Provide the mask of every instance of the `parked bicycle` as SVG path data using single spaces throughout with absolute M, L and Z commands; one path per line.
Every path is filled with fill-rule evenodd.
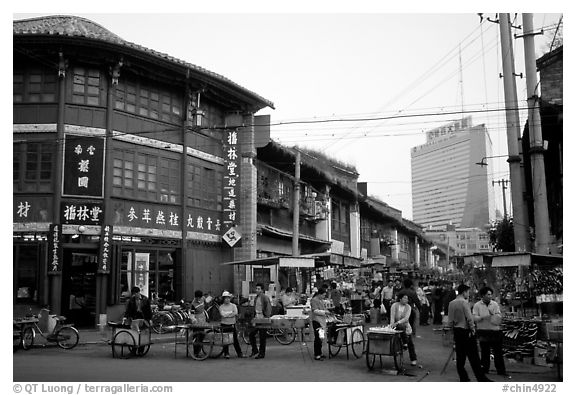
M 153 315 L 152 316 L 152 330 L 156 333 L 161 334 L 175 331 L 178 325 L 186 324 L 191 322 L 193 314 L 190 303 L 181 300 L 178 305 L 172 303 L 170 304 L 162 304 L 161 299 L 159 304 L 152 306 Z
M 286 345 L 292 344 L 295 340 L 297 336 L 297 332 L 295 328 L 268 328 L 266 332 L 268 337 L 269 336 L 273 337 L 279 344 Z M 249 336 L 252 326 L 248 322 L 244 321 L 240 321 L 237 327 L 239 338 L 243 340 L 246 345 L 250 345 L 250 341 Z
M 37 333 L 49 343 L 56 343 L 61 349 L 72 349 L 79 343 L 79 331 L 71 324 L 65 324 L 66 318 L 62 316 L 50 315 L 48 309 L 42 309 L 36 320 L 30 322 L 22 329 L 21 340 L 21 345 L 24 350 L 28 350 L 34 345 Z M 53 328 L 49 333 L 48 330 L 43 331 L 40 326 L 39 322 L 46 324 L 45 328 Z

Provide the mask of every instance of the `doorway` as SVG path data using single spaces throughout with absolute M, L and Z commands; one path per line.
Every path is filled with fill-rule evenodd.
M 96 279 L 98 256 L 98 250 L 64 249 L 63 279 L 62 288 L 62 314 L 67 317 L 67 321 L 73 323 L 78 327 L 93 327 L 96 322 Z

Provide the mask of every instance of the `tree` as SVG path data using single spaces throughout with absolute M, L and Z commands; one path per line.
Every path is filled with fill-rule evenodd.
M 511 217 L 506 217 L 493 223 L 488 232 L 490 238 L 490 242 L 493 247 L 493 251 L 510 252 L 514 252 L 515 250 L 514 236 L 513 221 Z

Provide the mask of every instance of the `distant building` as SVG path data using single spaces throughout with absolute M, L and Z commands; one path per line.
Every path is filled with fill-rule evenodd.
M 488 177 L 487 166 L 480 166 L 476 164 L 492 156 L 490 137 L 484 124 L 471 127 L 471 118 L 467 117 L 427 132 L 427 143 L 411 149 L 413 209 L 413 220 L 425 227 L 441 228 L 450 223 L 459 228 L 482 228 L 492 220 L 494 215 L 494 195 Z

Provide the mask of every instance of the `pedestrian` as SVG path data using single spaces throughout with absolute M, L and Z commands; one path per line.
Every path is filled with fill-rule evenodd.
M 390 279 L 389 279 L 386 286 L 382 288 L 381 295 L 381 306 L 384 306 L 386 317 L 387 315 L 388 322 L 390 322 L 390 318 L 391 306 L 393 301 L 394 293 L 394 282 Z
M 419 325 L 423 326 L 427 326 L 428 324 L 429 310 L 429 303 L 425 293 L 423 289 L 417 283 L 416 288 L 416 293 L 421 305 L 419 320 Z
M 479 293 L 482 299 L 473 305 L 473 316 L 476 324 L 481 353 L 481 365 L 485 374 L 489 373 L 490 365 L 490 355 L 492 350 L 494 357 L 494 364 L 498 375 L 504 376 L 508 377 L 504 363 L 503 350 L 503 333 L 500 326 L 502 319 L 502 315 L 498 303 L 492 299 L 493 295 L 493 289 L 487 286 L 480 289 Z
M 342 292 L 337 288 L 337 284 L 334 280 L 331 284 L 330 293 L 330 298 L 334 307 L 334 313 L 337 314 L 342 315 L 344 314 L 344 310 L 341 303 L 342 296 Z
M 407 278 L 403 281 L 404 288 L 397 294 L 400 299 L 405 293 L 408 296 L 409 300 L 408 302 L 411 308 L 410 323 L 413 333 L 416 334 L 416 329 L 415 324 L 417 315 L 421 307 L 420 301 L 417 295 L 415 290 L 413 288 L 413 283 L 411 279 Z
M 402 331 L 401 335 L 403 343 L 407 345 L 412 367 L 413 366 L 417 365 L 417 358 L 413 338 L 413 329 L 410 323 L 411 308 L 408 295 L 405 293 L 401 296 L 399 301 L 392 304 L 391 311 L 390 326 L 394 329 Z
M 150 322 L 152 318 L 152 312 L 150 303 L 148 298 L 140 293 L 140 287 L 134 286 L 131 290 L 131 295 L 126 307 L 123 322 L 130 321 L 138 319 L 143 320 L 140 327 L 144 327 L 149 326 Z
M 249 335 L 249 338 L 252 350 L 250 357 L 255 357 L 255 359 L 260 359 L 265 358 L 266 346 L 266 340 L 267 332 L 266 328 L 253 327 Z M 272 306 L 269 298 L 264 293 L 264 288 L 263 284 L 259 283 L 256 286 L 256 297 L 254 301 L 255 311 L 255 318 L 270 318 L 272 311 Z M 256 343 L 256 335 L 259 334 L 259 348 Z
M 394 286 L 393 301 L 397 301 L 398 299 L 398 294 L 402 289 L 402 283 L 400 279 L 396 279 L 394 282 Z
M 202 325 L 206 324 L 207 318 L 205 298 L 203 292 L 200 290 L 196 290 L 194 293 L 194 298 L 191 303 L 191 306 L 194 312 L 194 325 Z M 196 340 L 193 346 L 193 351 L 195 356 L 199 356 L 202 351 L 202 347 L 200 343 L 204 340 L 204 330 L 198 329 L 193 331 L 193 336 Z
M 221 327 L 223 333 L 233 333 L 233 345 L 239 359 L 244 357 L 238 341 L 238 336 L 236 328 L 236 322 L 238 315 L 238 310 L 236 305 L 231 302 L 232 294 L 225 290 L 222 295 L 222 303 L 219 308 L 221 319 Z M 229 345 L 223 345 L 223 353 L 225 358 L 229 360 Z
M 448 307 L 449 303 L 455 299 L 457 295 L 456 296 L 456 292 L 454 284 L 450 282 L 448 282 L 445 288 L 445 292 L 443 298 L 443 307 L 444 315 L 448 315 Z
M 458 294 L 456 298 L 448 304 L 448 325 L 452 328 L 453 332 L 456 357 L 456 361 L 457 371 L 461 382 L 469 382 L 470 379 L 465 368 L 466 359 L 468 359 L 477 381 L 482 382 L 486 382 L 493 381 L 486 377 L 483 371 L 478 354 L 478 347 L 476 339 L 474 320 L 470 307 L 469 298 L 469 287 L 462 283 L 458 288 Z
M 445 291 L 443 284 L 439 281 L 436 285 L 432 298 L 433 298 L 434 307 L 433 318 L 433 325 L 442 325 L 443 302 Z
M 326 310 L 324 301 L 326 294 L 326 288 L 320 288 L 313 296 L 310 303 L 310 309 L 311 311 L 310 316 L 312 323 L 314 334 L 314 359 L 320 361 L 325 359 L 325 357 L 322 353 L 322 348 L 323 340 L 325 336 L 327 327 L 326 320 L 327 310 Z

